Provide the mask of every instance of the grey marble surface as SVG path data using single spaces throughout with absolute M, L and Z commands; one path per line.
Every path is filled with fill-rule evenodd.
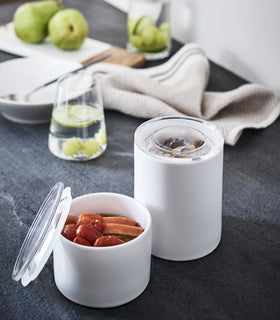
M 82 163 L 68 162 L 55 158 L 48 150 L 47 144 L 49 124 L 35 125 L 30 126 L 17 124 L 0 117 L 0 249 L 0 294 L 1 298 L 0 309 L 1 319 L 255 319 L 278 319 L 280 312 L 279 298 L 280 288 L 280 152 L 278 145 L 280 134 L 280 119 L 264 130 L 246 130 L 235 147 L 225 146 L 224 163 L 223 221 L 222 241 L 217 249 L 207 257 L 192 262 L 171 262 L 152 257 L 151 280 L 143 294 L 135 300 L 123 306 L 110 309 L 91 309 L 74 304 L 62 296 L 56 288 L 53 277 L 52 258 L 48 261 L 38 278 L 25 288 L 11 279 L 12 270 L 18 251 L 39 207 L 49 190 L 58 180 L 72 188 L 73 197 L 93 192 L 109 191 L 133 196 L 133 137 L 135 129 L 144 121 L 115 112 L 105 111 L 108 137 L 108 149 L 101 157 L 93 161 Z M 90 33 L 95 38 L 125 47 L 125 15 L 101 1 L 85 0 L 81 1 L 67 0 L 66 6 L 80 8 L 90 22 Z M 211 62 L 211 75 L 208 90 L 228 90 L 241 85 L 244 81 Z M 0 23 L 11 21 L 14 10 L 19 4 L 0 5 Z M 0 51 L 0 61 L 4 61 L 15 57 Z M 174 43 L 173 52 L 181 45 Z

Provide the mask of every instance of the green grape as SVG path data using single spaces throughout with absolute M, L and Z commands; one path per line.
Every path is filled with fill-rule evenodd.
M 98 145 L 102 145 L 106 144 L 107 140 L 107 137 L 105 128 L 102 129 L 97 133 L 95 137 L 96 137 L 96 141 L 100 144 Z
M 153 27 L 148 27 L 144 29 L 141 34 L 142 43 L 145 45 L 152 45 L 155 41 L 156 36 L 157 32 L 157 28 Z
M 98 152 L 100 147 L 99 143 L 95 140 L 90 140 L 84 143 L 82 151 L 85 155 L 90 157 L 91 156 Z
M 152 44 L 154 45 L 147 46 L 143 46 L 138 48 L 140 51 L 145 52 L 155 53 L 156 52 L 160 52 L 166 48 L 166 45 Z
M 170 23 L 166 22 L 164 23 L 163 23 L 159 26 L 159 30 L 165 32 L 170 36 Z
M 141 16 L 137 21 L 133 30 L 133 34 L 136 35 L 140 35 L 144 29 L 148 28 L 146 27 L 151 27 L 155 25 L 155 23 L 154 19 L 150 16 Z
M 140 47 L 142 45 L 142 41 L 140 36 L 136 35 L 131 35 L 129 39 L 131 43 L 134 47 Z
M 169 39 L 169 34 L 167 32 L 158 30 L 156 36 L 156 42 L 158 45 L 162 45 L 166 44 Z
M 127 22 L 127 27 L 128 33 L 130 36 L 133 32 L 136 22 L 137 21 L 131 18 L 129 18 Z
M 63 145 L 62 149 L 65 155 L 70 156 L 74 155 L 82 149 L 82 144 L 79 138 L 73 138 L 66 140 L 63 144 Z

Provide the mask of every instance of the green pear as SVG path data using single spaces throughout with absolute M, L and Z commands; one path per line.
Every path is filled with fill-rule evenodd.
M 88 24 L 85 18 L 82 13 L 75 9 L 63 9 L 54 15 L 49 22 L 48 28 L 49 32 L 50 39 L 53 44 L 59 48 L 63 50 L 76 50 L 80 48 L 88 34 Z
M 25 3 L 17 8 L 13 18 L 14 28 L 16 34 L 19 38 L 25 42 L 32 43 L 39 43 L 43 41 L 48 34 L 48 23 L 52 16 L 59 11 L 62 7 L 62 1 L 38 1 L 34 2 L 29 2 Z

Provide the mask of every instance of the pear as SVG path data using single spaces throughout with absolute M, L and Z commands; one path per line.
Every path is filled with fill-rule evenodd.
M 37 1 L 35 2 L 28 2 L 18 7 L 14 15 L 13 21 L 14 25 L 14 29 L 16 34 L 19 38 L 25 42 L 30 43 L 38 43 L 42 42 L 48 34 L 48 23 L 52 16 L 59 11 L 62 7 L 62 1 Z
M 85 18 L 79 10 L 73 9 L 63 9 L 54 15 L 49 22 L 48 29 L 51 42 L 57 47 L 63 50 L 76 50 L 80 48 L 88 34 L 88 24 Z

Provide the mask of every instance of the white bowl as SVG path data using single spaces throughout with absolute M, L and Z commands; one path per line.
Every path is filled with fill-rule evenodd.
M 58 77 L 81 67 L 81 64 L 73 61 L 67 60 L 40 57 L 24 58 L 18 58 L 0 63 L 0 97 L 7 94 L 14 93 L 23 93 L 31 91 L 36 87 L 48 82 Z M 55 99 L 56 89 L 56 83 L 40 90 L 32 95 L 29 102 L 17 102 L 6 99 L 0 98 L 0 111 L 3 116 L 11 121 L 28 124 L 34 124 L 38 123 L 49 122 L 50 120 L 52 108 Z
M 150 276 L 151 246 L 151 218 L 148 210 L 136 200 L 125 195 L 110 193 L 96 193 L 82 196 L 75 198 L 72 202 L 70 212 L 71 215 L 78 215 L 83 212 L 106 214 L 119 215 L 131 218 L 137 221 L 144 229 L 143 233 L 129 242 L 120 245 L 109 247 L 88 247 L 73 243 L 61 235 L 56 244 L 54 251 L 54 274 L 56 286 L 64 296 L 74 302 L 85 306 L 102 308 L 119 306 L 128 302 L 134 299 L 142 293 L 148 284 Z

